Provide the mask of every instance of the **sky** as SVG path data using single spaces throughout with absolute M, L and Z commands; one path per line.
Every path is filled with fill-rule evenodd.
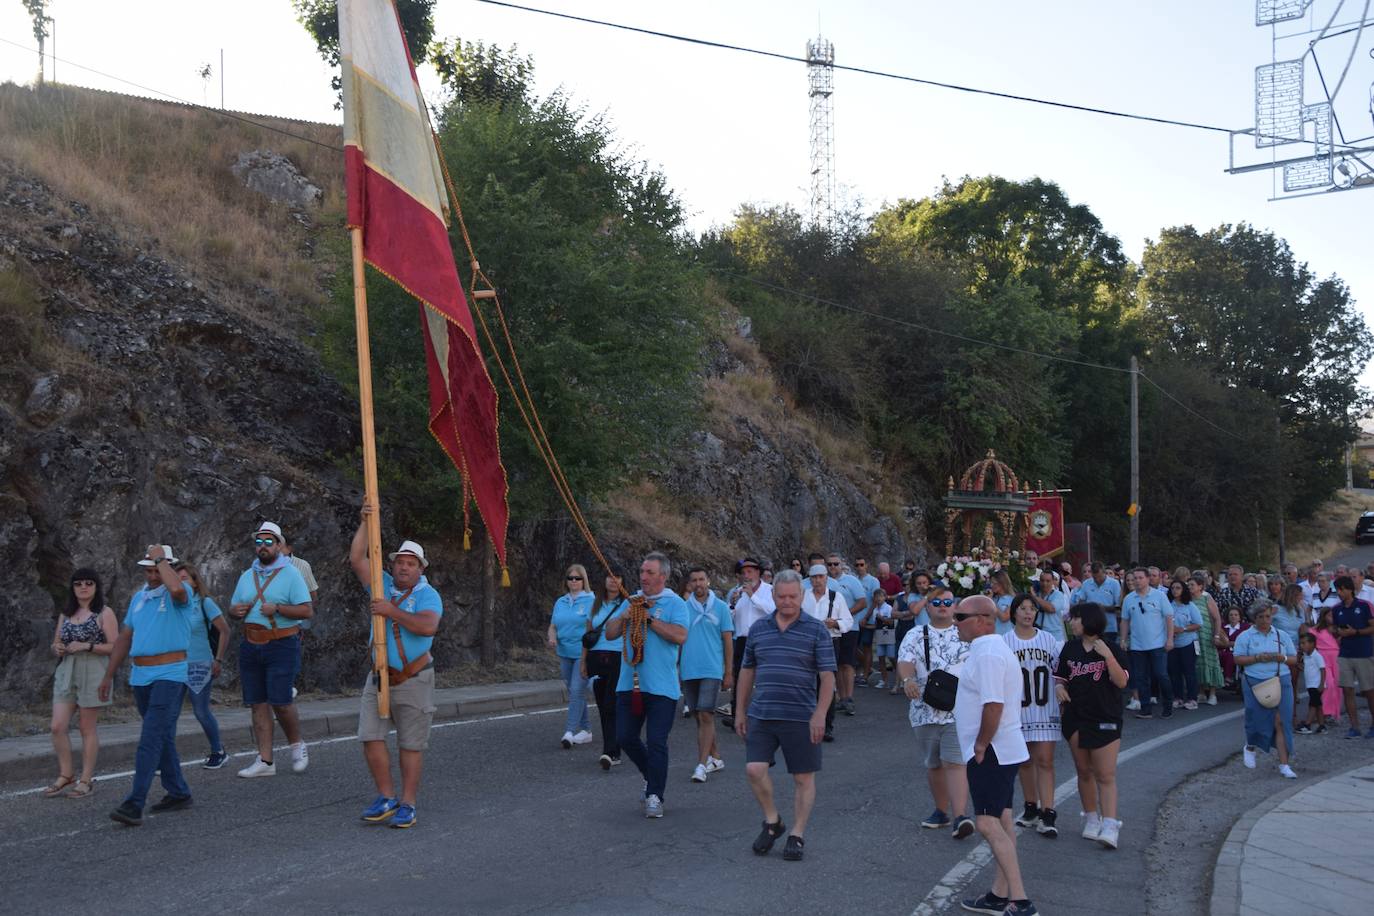
M 528 5 L 790 54 L 804 54 L 806 40 L 821 33 L 835 44 L 835 62 L 1002 91 L 1238 129 L 1254 126 L 1254 67 L 1303 54 L 1307 37 L 1274 42 L 1271 29 L 1254 26 L 1254 0 L 1154 0 L 1144 3 L 1062 0 L 1014 4 L 999 0 L 751 0 L 648 3 L 625 0 L 525 0 Z M 1066 111 L 840 71 L 834 75 L 834 152 L 841 197 L 870 211 L 886 203 L 929 195 L 947 178 L 987 174 L 1057 181 L 1073 202 L 1087 204 L 1134 259 L 1163 227 L 1247 222 L 1282 236 L 1319 277 L 1340 276 L 1374 328 L 1374 260 L 1370 251 L 1374 188 L 1274 202 L 1271 172 L 1227 176 L 1228 135 Z M 517 47 L 534 58 L 538 93 L 561 88 L 589 110 L 607 114 L 628 153 L 662 170 L 683 201 L 695 231 L 727 222 L 740 203 L 789 204 L 804 211 L 809 200 L 808 100 L 805 65 L 631 34 L 463 0 L 437 0 L 436 34 Z M 224 52 L 224 102 L 229 109 L 337 122 L 328 71 L 286 0 L 122 0 L 54 0 L 59 81 L 122 91 L 142 92 L 92 69 L 188 100 L 219 104 L 219 52 Z M 1350 139 L 1374 134 L 1369 107 L 1374 79 L 1374 28 L 1362 36 L 1336 107 Z M 0 0 L 0 39 L 33 48 L 31 26 L 19 0 Z M 37 69 L 36 54 L 0 42 L 0 81 L 31 82 Z M 1344 0 L 1315 0 L 1309 19 L 1280 26 L 1281 34 L 1321 27 Z M 1322 44 L 1320 61 L 1328 77 L 1341 70 L 1353 35 Z M 1362 4 L 1350 0 L 1335 21 L 1355 19 Z M 1245 161 L 1262 160 L 1252 142 L 1236 146 Z M 438 79 L 425 67 L 421 83 L 437 97 Z M 196 72 L 208 62 L 216 73 L 208 85 Z

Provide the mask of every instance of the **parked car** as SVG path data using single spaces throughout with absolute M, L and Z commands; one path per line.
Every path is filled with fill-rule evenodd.
M 1374 538 L 1374 511 L 1367 511 L 1362 513 L 1356 524 L 1354 536 L 1354 540 L 1355 544 L 1359 545 L 1367 538 Z

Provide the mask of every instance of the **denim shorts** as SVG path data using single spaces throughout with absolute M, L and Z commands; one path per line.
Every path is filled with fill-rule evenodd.
M 292 688 L 300 669 L 300 637 L 298 633 L 282 639 L 273 640 L 261 645 L 244 640 L 240 645 L 239 668 L 244 704 L 249 706 L 266 703 L 275 706 L 287 706 L 293 703 Z
M 691 712 L 710 712 L 714 710 L 717 703 L 722 681 L 718 677 L 682 680 L 682 694 L 685 705 Z

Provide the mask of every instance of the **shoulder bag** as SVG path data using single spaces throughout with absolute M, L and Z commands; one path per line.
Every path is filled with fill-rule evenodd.
M 595 611 L 588 618 L 586 631 L 581 638 L 583 647 L 589 651 L 599 642 L 604 628 L 619 606 L 619 601 L 614 604 L 606 602 L 611 608 L 600 624 L 593 627 L 592 622 Z
M 952 711 L 955 705 L 959 680 L 957 676 L 946 670 L 932 670 L 931 665 L 929 629 L 928 624 L 924 629 L 923 637 L 924 645 L 924 658 L 928 675 L 922 694 L 922 701 L 935 710 L 946 712 Z

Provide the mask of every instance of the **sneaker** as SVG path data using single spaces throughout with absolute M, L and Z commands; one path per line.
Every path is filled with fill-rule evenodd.
M 1015 916 L 1038 916 L 1038 910 L 1030 900 L 1026 900 L 1022 903 L 1010 902 L 1007 908 L 1004 912 L 1007 914 L 1015 914 Z
M 705 766 L 705 772 L 709 774 L 721 771 L 725 768 L 725 763 L 723 759 L 712 756 L 708 756 L 707 762 Z
M 868 682 L 867 676 L 862 675 L 856 675 L 855 680 L 855 686 L 867 686 Z
M 572 735 L 571 740 L 572 744 L 577 745 L 583 745 L 593 742 L 593 734 L 586 730 L 582 730 Z
M 715 712 L 723 716 L 728 716 L 732 715 L 732 709 L 731 704 L 727 702 L 716 707 Z
M 681 713 L 682 718 L 687 718 L 691 716 L 692 712 L 690 708 L 685 705 L 684 706 Z
M 253 763 L 237 772 L 238 776 L 244 778 L 251 778 L 275 776 L 275 763 L 265 763 L 260 756 L 257 756 Z
M 1243 749 L 1243 763 L 1246 768 L 1253 769 L 1256 767 L 1256 758 L 1254 749 L 1247 745 Z
M 402 829 L 413 827 L 416 822 L 416 810 L 414 806 L 402 803 L 397 806 L 395 813 L 391 819 L 389 826 L 393 828 Z
M 994 916 L 1000 916 L 1006 912 L 1010 902 L 1009 898 L 998 897 L 990 891 L 975 899 L 961 899 L 961 907 L 966 911 Z
M 1142 707 L 1138 698 L 1133 698 L 1126 704 L 1126 709 L 1130 711 L 1137 711 Z
M 758 855 L 765 855 L 770 851 L 777 839 L 782 836 L 786 828 L 779 815 L 778 821 L 774 823 L 764 822 L 760 833 L 752 845 L 753 852 Z
M 305 772 L 309 765 L 309 759 L 308 750 L 304 742 L 301 742 L 291 746 L 292 766 L 293 773 L 301 773 Z
M 1102 821 L 1100 815 L 1095 811 L 1085 813 L 1085 823 L 1081 835 L 1084 839 L 1096 841 L 1101 831 Z
M 920 827 L 928 829 L 937 829 L 950 826 L 950 818 L 944 812 L 939 809 L 935 809 L 926 819 L 921 822 Z
M 1048 838 L 1057 838 L 1058 832 L 1056 824 L 1057 812 L 1052 809 L 1042 809 L 1039 813 L 1039 822 L 1036 829 L 1039 834 Z
M 189 807 L 193 804 L 193 799 L 191 795 L 175 796 L 170 794 L 163 797 L 163 798 L 149 807 L 151 811 L 160 813 L 180 810 Z
M 203 763 L 203 769 L 214 770 L 221 768 L 227 760 L 228 755 L 224 750 L 211 752 L 207 757 Z
M 1032 802 L 1026 802 L 1024 808 L 1023 813 L 1016 818 L 1014 822 L 1016 826 L 1031 828 L 1035 827 L 1039 822 L 1039 810 L 1036 804 Z
M 1173 709 L 1177 710 L 1183 708 L 1185 702 L 1180 699 L 1174 699 L 1172 702 Z
M 602 753 L 597 761 L 602 769 L 607 771 L 619 761 L 607 754 Z
M 130 801 L 126 800 L 109 814 L 111 819 L 129 826 L 140 826 L 143 822 L 142 811 Z
M 565 731 L 560 739 L 560 743 L 563 749 L 570 749 L 573 745 L 573 734 L 569 731 Z
M 835 740 L 833 729 L 827 728 L 823 735 L 823 741 L 827 743 L 833 743 Z
M 1278 769 L 1279 774 L 1284 778 L 1289 779 L 1298 779 L 1297 775 L 1290 765 L 1286 764 L 1281 764 Z
M 1196 711 L 1199 707 L 1198 701 L 1193 700 L 1189 700 L 1184 703 L 1184 709 L 1190 711 Z
M 853 699 L 852 697 L 846 699 L 842 708 L 846 715 L 855 717 L 856 711 Z
M 1344 737 L 1348 739 L 1360 738 L 1360 731 L 1356 728 L 1349 728 Z
M 804 856 L 804 840 L 800 837 L 793 835 L 789 835 L 783 852 L 782 857 L 785 861 L 801 861 Z
M 1314 732 L 1316 734 L 1323 734 L 1327 731 L 1327 727 L 1324 725 L 1318 725 Z
M 955 820 L 952 830 L 952 837 L 957 840 L 962 840 L 972 835 L 976 829 L 973 820 L 966 816 L 961 816 Z
M 1296 734 L 1309 735 L 1313 733 L 1312 729 L 1306 724 L 1302 724 L 1295 728 L 1294 730 Z
M 1117 819 L 1103 818 L 1101 829 L 1096 839 L 1103 847 L 1112 850 L 1118 850 L 1121 821 Z
M 662 818 L 664 814 L 663 801 L 656 795 L 648 795 L 645 799 L 644 812 L 646 818 Z
M 371 823 L 379 823 L 388 820 L 396 813 L 399 803 L 396 798 L 380 795 L 361 813 L 361 820 Z
M 1214 692 L 1213 694 L 1209 695 L 1206 701 L 1207 705 L 1212 706 L 1216 706 L 1218 702 L 1217 696 Z
M 694 783 L 705 783 L 707 780 L 707 774 L 706 765 L 699 763 L 695 768 L 690 778 Z
M 884 680 L 880 678 L 876 683 L 872 685 L 876 689 L 883 689 L 887 686 Z

